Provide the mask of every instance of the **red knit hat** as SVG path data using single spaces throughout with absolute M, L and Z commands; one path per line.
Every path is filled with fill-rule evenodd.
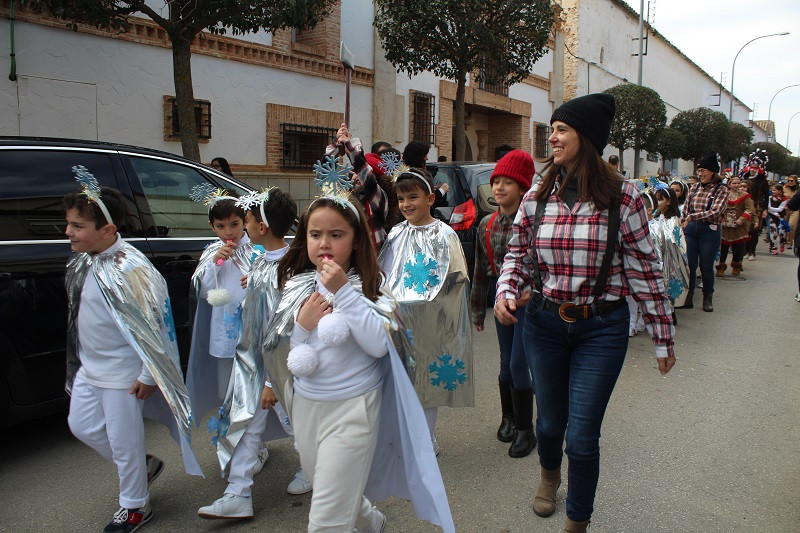
M 364 155 L 367 161 L 367 162 L 372 168 L 373 173 L 378 176 L 382 176 L 385 175 L 385 170 L 380 167 L 380 165 L 382 162 L 381 156 L 380 156 L 371 152 Z
M 509 178 L 515 181 L 519 184 L 523 191 L 530 189 L 535 171 L 534 162 L 530 154 L 520 149 L 515 149 L 503 156 L 497 163 L 490 178 L 490 184 L 493 184 L 494 177 L 504 177 Z

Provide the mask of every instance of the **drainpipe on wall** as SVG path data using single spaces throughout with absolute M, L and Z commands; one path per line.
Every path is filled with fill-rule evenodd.
M 9 23 L 10 27 L 9 31 L 10 37 L 10 65 L 9 81 L 17 81 L 16 67 L 15 48 L 14 28 L 15 18 L 15 1 L 11 0 L 10 5 L 10 12 Z

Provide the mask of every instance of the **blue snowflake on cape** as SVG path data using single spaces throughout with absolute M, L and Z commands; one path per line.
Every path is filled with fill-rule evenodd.
M 668 298 L 673 300 L 677 298 L 683 291 L 686 285 L 678 278 L 674 277 L 669 280 L 667 284 L 667 292 Z
M 324 162 L 317 161 L 312 167 L 316 175 L 315 182 L 321 188 L 324 186 L 332 186 L 334 190 L 343 189 L 348 189 L 352 186 L 349 179 L 349 174 L 352 169 L 351 163 L 347 162 L 343 165 L 334 156 L 326 156 Z
M 413 289 L 419 294 L 423 294 L 427 288 L 432 288 L 439 284 L 440 280 L 438 276 L 435 272 L 438 268 L 438 263 L 432 258 L 427 258 L 423 252 L 417 252 L 412 260 L 407 261 L 404 265 L 404 287 Z
M 681 244 L 682 234 L 681 228 L 676 224 L 673 229 L 673 235 L 678 246 L 682 245 Z
M 164 324 L 167 329 L 168 334 L 170 341 L 176 341 L 176 329 L 174 323 L 174 319 L 170 301 L 169 297 L 165 301 L 165 306 L 166 310 L 163 315 Z
M 379 168 L 387 174 L 393 175 L 399 170 L 402 165 L 402 163 L 397 153 L 391 152 L 385 152 L 381 157 L 381 162 L 378 163 Z
M 218 441 L 219 437 L 225 436 L 226 431 L 222 429 L 222 421 L 226 414 L 224 406 L 220 406 L 218 412 L 219 416 L 217 417 L 212 416 L 209 420 L 207 424 L 208 430 L 212 435 L 211 441 L 216 448 Z
M 431 376 L 431 384 L 438 387 L 443 385 L 445 390 L 452 391 L 456 390 L 459 384 L 463 384 L 468 377 L 464 371 L 465 365 L 463 361 L 457 358 L 454 361 L 450 354 L 445 353 L 438 357 L 438 361 L 429 365 L 428 371 Z
M 237 306 L 235 313 L 231 314 L 226 311 L 225 310 L 223 319 L 225 332 L 228 339 L 237 339 L 239 331 L 241 327 L 242 319 L 242 308 L 241 304 Z
M 637 179 L 635 181 L 634 179 L 634 184 L 637 190 L 641 192 L 641 191 L 645 191 L 646 185 L 643 180 Z
M 266 252 L 265 248 L 261 245 L 257 244 L 253 246 L 253 251 L 251 255 L 250 260 L 251 263 L 259 256 L 265 253 Z
M 414 335 L 413 337 L 412 330 L 410 329 L 406 329 L 406 333 L 409 343 L 409 344 L 413 345 Z

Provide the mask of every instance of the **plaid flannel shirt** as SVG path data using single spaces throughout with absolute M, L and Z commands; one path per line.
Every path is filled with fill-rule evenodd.
M 357 138 L 351 138 L 351 140 L 345 143 L 334 142 L 327 147 L 325 156 L 349 156 L 357 182 L 362 188 L 359 198 L 366 212 L 374 246 L 378 253 L 387 237 L 387 233 L 383 226 L 388 216 L 389 208 L 389 200 L 386 194 L 378 184 L 372 168 L 363 157 L 363 150 L 361 141 Z
M 721 222 L 728 204 L 729 192 L 728 188 L 719 182 L 712 182 L 705 184 L 700 183 L 689 190 L 685 204 L 683 216 L 683 221 L 717 224 Z M 708 207 L 709 200 L 712 200 L 710 210 Z
M 607 240 L 608 210 L 598 211 L 591 202 L 578 200 L 572 210 L 553 193 L 548 198 L 538 235 L 532 235 L 537 202 L 533 196 L 538 189 L 538 183 L 525 197 L 513 225 L 513 232 L 498 283 L 496 299 L 517 299 L 526 285 L 533 284 L 532 262 L 534 246 L 538 252 L 544 297 L 555 302 L 572 302 L 578 305 L 591 304 L 594 284 L 599 273 Z M 657 358 L 673 355 L 673 340 L 672 309 L 666 294 L 658 258 L 650 235 L 643 200 L 633 184 L 625 181 L 622 186 L 618 251 L 614 254 L 607 284 L 599 299 L 606 301 L 620 300 L 630 293 L 641 306 L 646 324 L 655 344 Z
M 489 263 L 489 257 L 486 247 L 486 233 L 489 220 L 494 215 L 490 214 L 484 217 L 479 224 L 476 235 L 475 263 L 470 296 L 473 324 L 484 325 L 487 305 L 487 294 L 489 285 L 495 286 L 496 277 Z M 508 242 L 511 236 L 513 217 L 498 211 L 490 231 L 489 238 L 496 271 L 499 275 L 502 269 L 504 257 L 507 251 Z

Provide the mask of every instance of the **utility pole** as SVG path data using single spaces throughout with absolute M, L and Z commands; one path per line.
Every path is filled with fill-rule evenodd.
M 638 65 L 638 85 L 642 87 L 643 79 L 643 65 L 644 43 L 644 0 L 640 0 L 639 29 L 639 42 Z M 636 150 L 635 148 L 633 179 L 639 179 L 640 157 L 640 150 L 637 146 Z

